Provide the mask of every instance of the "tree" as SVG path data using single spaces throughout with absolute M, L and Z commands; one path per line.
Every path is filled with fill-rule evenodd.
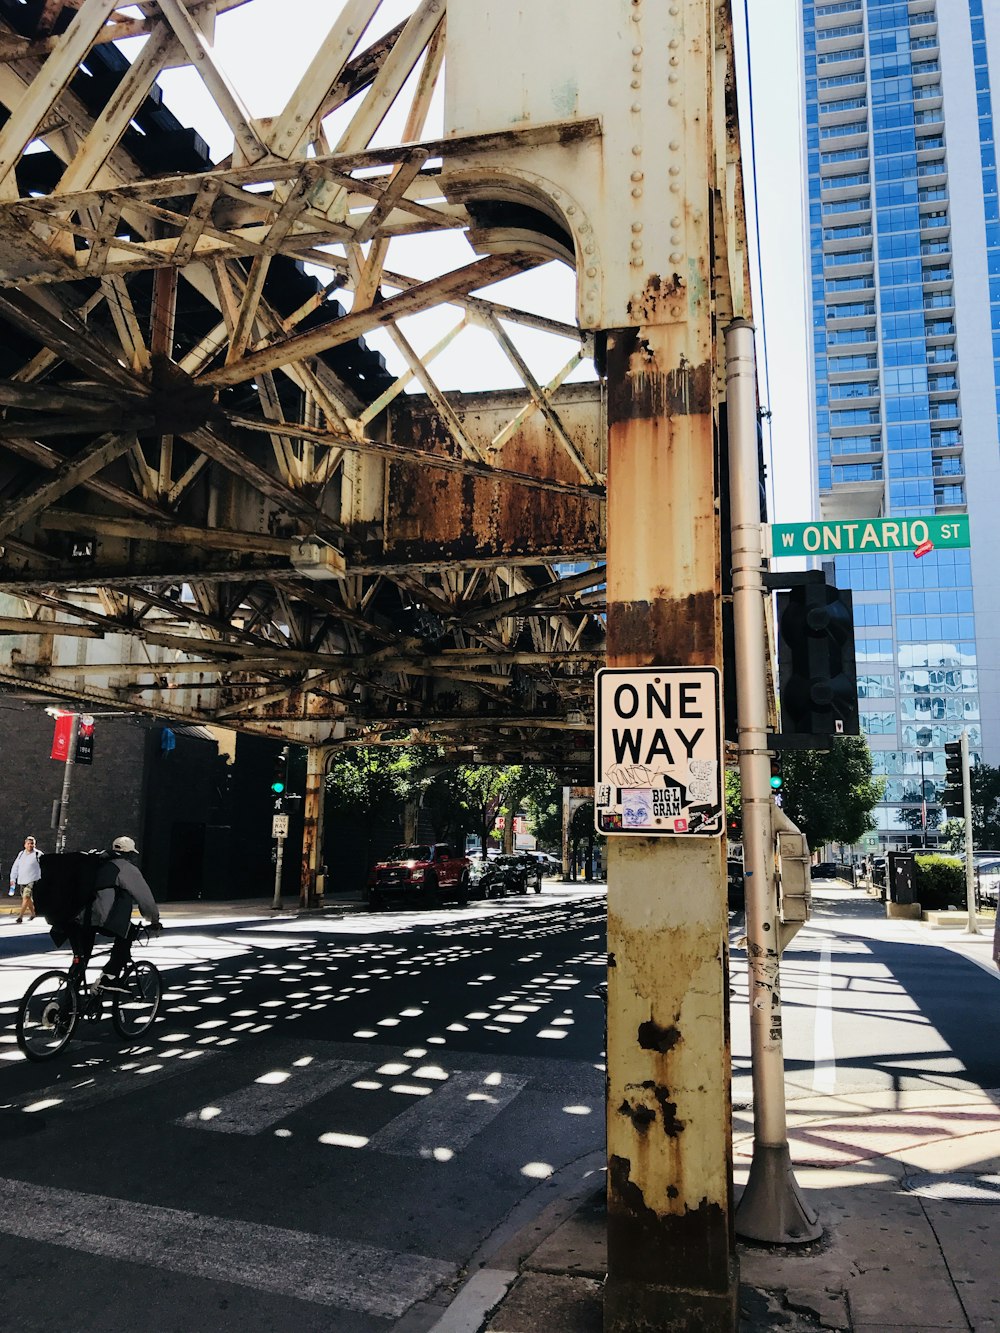
M 871 812 L 884 795 L 885 779 L 873 777 L 871 753 L 864 736 L 832 737 L 830 751 L 792 750 L 783 752 L 782 809 L 806 836 L 811 848 L 817 849 L 830 842 L 852 845 L 876 826 Z
M 726 768 L 724 772 L 726 819 L 727 823 L 727 834 L 730 841 L 739 842 L 742 838 L 742 798 L 740 774 L 738 768 Z
M 453 805 L 453 820 L 478 836 L 484 852 L 499 815 L 505 815 L 504 847 L 508 850 L 513 846 L 513 820 L 522 803 L 550 792 L 555 780 L 551 769 L 527 765 L 492 766 L 488 765 L 462 765 L 452 770 L 439 781 L 440 790 L 448 792 Z
M 326 800 L 329 811 L 348 815 L 362 827 L 365 844 L 365 865 L 371 864 L 374 829 L 395 821 L 400 806 L 417 799 L 432 779 L 432 765 L 438 757 L 434 747 L 404 746 L 345 747 L 335 755 L 326 779 Z
M 980 762 L 970 768 L 970 787 L 973 845 L 975 849 L 991 850 L 1000 848 L 1000 769 Z M 944 841 L 949 848 L 960 853 L 964 851 L 964 817 L 947 819 L 944 829 Z
M 973 843 L 975 848 L 989 849 L 1000 848 L 1000 769 L 978 762 L 970 771 L 970 788 L 972 813 Z
M 525 798 L 524 805 L 527 810 L 530 830 L 543 850 L 554 850 L 561 856 L 562 850 L 563 788 L 559 782 L 551 782 L 547 786 L 528 793 Z

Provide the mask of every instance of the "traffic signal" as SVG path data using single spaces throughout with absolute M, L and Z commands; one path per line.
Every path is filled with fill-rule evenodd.
M 781 755 L 770 758 L 770 787 L 772 791 L 776 792 L 780 791 L 783 785 L 783 777 Z
M 284 795 L 287 783 L 287 773 L 288 747 L 283 747 L 279 754 L 275 757 L 272 780 L 270 785 L 272 793 L 276 796 Z
M 797 585 L 777 596 L 779 683 L 782 734 L 796 734 L 819 737 L 859 734 L 859 726 L 852 595 L 817 578 Z
M 944 745 L 945 755 L 946 785 L 941 796 L 941 803 L 948 816 L 963 817 L 965 812 L 964 802 L 963 766 L 960 742 L 951 742 Z

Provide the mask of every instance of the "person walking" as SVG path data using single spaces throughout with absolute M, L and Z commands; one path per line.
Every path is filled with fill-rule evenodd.
M 41 877 L 40 854 L 37 850 L 34 837 L 29 835 L 25 839 L 23 849 L 19 852 L 12 865 L 10 875 L 10 894 L 20 891 L 21 901 L 16 923 L 20 924 L 28 913 L 28 920 L 33 920 L 36 914 L 33 898 L 34 886 Z

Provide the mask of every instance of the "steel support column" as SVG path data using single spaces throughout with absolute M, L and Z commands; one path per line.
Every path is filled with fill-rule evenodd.
M 611 838 L 608 859 L 609 990 L 608 995 L 608 1278 L 605 1301 L 606 1333 L 648 1329 L 735 1330 L 738 1269 L 733 1231 L 726 885 L 721 840 L 693 838 Z M 719 665 L 721 653 L 716 453 L 713 424 L 714 373 L 711 310 L 706 287 L 683 298 L 686 319 L 677 320 L 678 306 L 659 306 L 668 321 L 608 334 L 608 661 L 611 666 Z
M 323 845 L 324 781 L 330 751 L 324 747 L 310 747 L 307 752 L 306 784 L 303 805 L 303 828 L 300 897 L 300 906 L 304 908 L 321 906 L 323 894 L 318 879 L 322 863 Z

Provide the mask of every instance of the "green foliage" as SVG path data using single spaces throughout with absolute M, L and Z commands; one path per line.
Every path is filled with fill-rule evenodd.
M 973 846 L 977 849 L 992 849 L 1000 847 L 1000 769 L 978 762 L 970 771 L 970 786 Z M 943 827 L 943 841 L 951 851 L 964 851 L 964 818 L 948 818 Z
M 561 855 L 562 847 L 562 825 L 563 803 L 562 785 L 554 782 L 528 794 L 523 803 L 528 815 L 529 827 L 541 849 Z
M 406 746 L 346 747 L 335 755 L 326 780 L 328 800 L 332 809 L 348 813 L 374 811 L 387 804 L 415 799 L 431 779 L 428 769 L 438 755 L 434 747 Z
M 914 894 L 923 911 L 963 907 L 966 903 L 966 891 L 964 869 L 961 861 L 957 858 L 933 854 L 915 856 L 916 870 Z
M 970 771 L 970 784 L 973 832 L 974 847 L 990 849 L 1000 847 L 1000 769 L 978 762 Z
M 542 801 L 550 795 L 555 782 L 554 774 L 547 768 L 525 765 L 498 766 L 482 765 L 463 765 L 450 770 L 438 779 L 436 784 L 450 795 L 452 824 L 477 835 L 484 850 L 499 814 L 504 813 L 510 839 L 504 845 L 512 845 L 512 818 L 525 803 Z
M 727 823 L 727 833 L 730 841 L 740 841 L 742 837 L 742 798 L 740 774 L 738 768 L 726 768 L 724 772 L 726 819 Z
M 807 838 L 810 848 L 817 849 L 831 842 L 853 844 L 875 827 L 871 811 L 884 795 L 885 779 L 873 777 L 871 753 L 864 737 L 845 736 L 832 739 L 830 751 L 790 750 L 783 754 L 784 784 L 782 792 L 782 808 Z

